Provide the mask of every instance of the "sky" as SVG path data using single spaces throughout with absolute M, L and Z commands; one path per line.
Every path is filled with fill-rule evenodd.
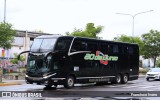
M 147 33 L 152 29 L 160 31 L 160 9 L 159 0 L 6 0 L 6 22 L 10 23 L 13 25 L 14 29 L 21 30 L 33 31 L 37 30 L 41 30 L 46 33 L 56 34 L 60 34 L 64 35 L 64 33 L 69 32 L 73 32 L 74 28 L 80 29 L 84 29 L 87 23 L 94 23 L 96 27 L 100 25 L 104 27 L 102 31 L 99 36 L 103 38 L 104 39 L 111 40 L 115 37 L 119 36 L 123 34 L 130 36 L 132 36 L 132 29 L 133 21 L 131 16 L 129 15 L 121 15 L 116 13 L 122 13 L 134 15 L 143 12 L 153 10 L 152 12 L 143 13 L 136 16 L 135 15 L 134 24 L 134 32 L 133 36 L 140 36 L 145 33 Z M 0 0 L 0 21 L 1 23 L 4 19 L 4 0 Z

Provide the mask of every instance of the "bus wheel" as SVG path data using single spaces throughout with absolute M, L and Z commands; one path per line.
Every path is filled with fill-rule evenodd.
M 74 85 L 75 81 L 73 76 L 68 76 L 65 81 L 64 86 L 64 87 L 69 89 L 70 88 L 74 87 Z
M 122 78 L 122 83 L 125 84 L 128 82 L 128 75 L 126 74 L 124 74 Z
M 117 76 L 116 74 L 116 78 L 114 82 L 114 83 L 119 84 L 121 83 L 122 79 L 121 75 L 119 73 Z

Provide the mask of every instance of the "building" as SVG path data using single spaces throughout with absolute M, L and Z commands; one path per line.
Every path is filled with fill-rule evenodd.
M 33 32 L 20 30 L 16 30 L 17 32 L 15 38 L 14 36 L 14 41 L 12 45 L 13 45 L 11 49 L 7 50 L 5 50 L 2 48 L 0 48 L 0 53 L 1 51 L 0 56 L 0 67 L 5 66 L 6 64 L 2 64 L 2 62 L 5 63 L 3 62 L 7 62 L 7 64 L 10 63 L 8 59 L 10 59 L 14 58 L 14 53 L 17 53 L 18 54 L 23 51 L 29 50 L 32 43 L 35 37 L 42 35 L 52 35 L 54 34 L 45 33 L 37 32 Z M 28 55 L 25 55 L 25 59 L 26 57 Z M 5 58 L 6 61 L 4 61 Z M 3 61 L 2 60 L 3 58 Z
M 52 34 L 47 33 L 33 32 L 27 31 L 17 30 L 17 33 L 15 37 L 14 36 L 14 41 L 12 45 L 13 45 L 11 49 L 7 50 L 3 50 L 1 47 L 0 50 L 1 52 L 0 57 L 3 57 L 3 53 L 4 53 L 4 57 L 7 58 L 14 58 L 14 54 L 13 56 L 14 53 L 19 53 L 23 51 L 29 50 L 32 43 L 35 37 L 42 35 L 54 35 Z

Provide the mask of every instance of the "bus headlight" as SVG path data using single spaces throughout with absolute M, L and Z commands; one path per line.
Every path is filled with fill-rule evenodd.
M 27 73 L 25 76 L 26 77 L 28 77 Z

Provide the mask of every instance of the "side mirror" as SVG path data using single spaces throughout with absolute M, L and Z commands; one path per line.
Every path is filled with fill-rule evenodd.
M 31 52 L 29 51 L 23 51 L 25 52 L 20 52 L 22 53 L 18 54 L 17 59 L 20 60 L 20 56 L 21 54 Z

